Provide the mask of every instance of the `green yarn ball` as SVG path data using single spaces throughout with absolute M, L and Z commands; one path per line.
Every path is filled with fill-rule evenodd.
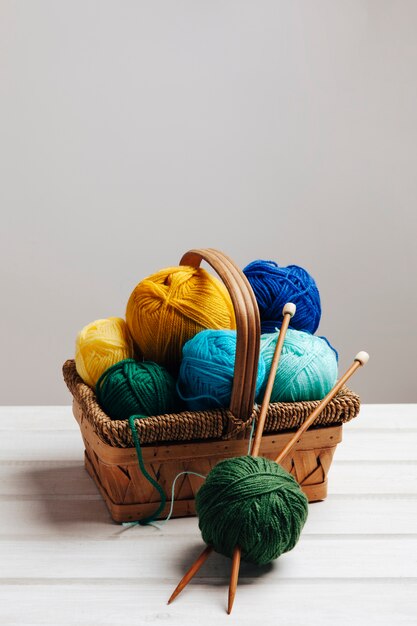
M 235 545 L 240 546 L 244 560 L 262 565 L 270 562 L 291 549 L 296 545 L 308 514 L 308 500 L 295 479 L 277 463 L 263 457 L 245 456 L 223 460 L 214 467 L 197 493 L 196 500 L 196 510 L 199 517 L 199 525 L 204 541 L 218 552 L 232 558 Z
M 179 406 L 179 399 L 176 392 L 176 384 L 174 379 L 164 367 L 150 361 L 140 362 L 133 359 L 125 359 L 108 368 L 99 379 L 96 385 L 96 393 L 98 402 L 105 412 L 113 419 L 128 419 L 131 415 L 148 416 L 175 412 Z

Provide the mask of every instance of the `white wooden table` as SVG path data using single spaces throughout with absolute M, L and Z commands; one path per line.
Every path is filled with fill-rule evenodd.
M 203 546 L 195 519 L 170 520 L 162 529 L 136 526 L 127 530 L 113 523 L 92 481 L 83 468 L 83 449 L 80 434 L 69 407 L 0 407 L 0 536 L 0 624 L 5 626 L 22 625 L 132 626 L 152 623 L 178 625 L 258 624 L 286 626 L 417 625 L 417 405 L 363 405 L 360 416 L 344 427 L 344 440 L 338 447 L 329 477 L 329 495 L 327 501 L 310 505 L 309 518 L 297 547 L 268 567 L 260 568 L 243 564 L 233 614 L 228 617 L 225 612 L 230 561 L 217 554 L 211 557 L 191 584 L 170 607 L 165 602 L 185 570 Z

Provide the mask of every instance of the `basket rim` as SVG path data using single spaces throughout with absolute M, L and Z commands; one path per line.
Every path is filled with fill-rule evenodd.
M 185 411 L 136 419 L 135 425 L 142 445 L 153 444 L 188 443 L 212 440 L 223 440 L 234 439 L 245 434 L 259 413 L 259 407 L 255 406 L 248 421 L 239 420 L 227 409 L 214 409 L 207 411 Z M 83 414 L 103 442 L 113 447 L 128 448 L 133 446 L 132 434 L 127 420 L 112 420 L 99 406 L 94 391 L 82 381 L 76 370 L 74 359 L 68 359 L 63 366 L 63 374 L 65 382 L 74 399 L 80 406 Z M 268 410 L 264 434 L 280 433 L 298 428 L 307 418 L 320 401 L 316 400 L 290 403 L 270 403 Z M 345 386 L 326 407 L 316 420 L 313 426 L 328 426 L 346 423 L 358 415 L 360 407 L 360 397 Z M 235 429 L 230 432 L 229 427 L 231 420 Z
M 231 440 L 216 439 L 197 441 L 182 441 L 164 442 L 156 444 L 146 444 L 140 447 L 144 462 L 148 462 L 193 461 L 199 458 L 206 458 L 208 454 L 225 457 L 231 457 L 247 453 L 248 438 Z M 82 433 L 84 440 L 88 441 L 89 455 L 92 451 L 100 460 L 107 464 L 137 465 L 137 453 L 134 447 L 125 448 L 112 446 L 104 441 L 86 418 L 78 402 L 74 398 L 73 407 L 73 413 Z M 328 440 L 325 446 L 335 446 L 342 441 L 342 423 L 325 426 L 318 426 L 308 430 L 303 434 L 297 447 L 298 450 L 309 450 L 316 444 L 316 440 L 325 438 Z M 268 451 L 276 448 L 280 441 L 284 445 L 290 438 L 294 431 L 288 430 L 277 433 L 267 433 L 262 440 L 262 449 Z

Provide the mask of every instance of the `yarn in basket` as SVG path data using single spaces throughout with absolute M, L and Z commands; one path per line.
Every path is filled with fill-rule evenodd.
M 203 269 L 186 266 L 166 268 L 141 281 L 134 289 L 127 304 L 126 319 L 129 329 L 144 358 L 164 365 L 172 372 L 177 374 L 180 363 L 182 346 L 202 329 L 236 329 L 234 309 L 229 293 L 220 281 Z
M 240 546 L 243 560 L 262 565 L 270 562 L 291 549 L 296 545 L 308 514 L 308 500 L 295 479 L 277 463 L 263 457 L 244 456 L 223 460 L 211 470 L 196 496 L 196 508 L 203 540 L 221 554 L 232 557 L 235 546 Z
M 236 330 L 205 330 L 198 333 L 184 345 L 181 365 L 177 385 L 177 391 L 190 410 L 204 410 L 212 408 L 229 406 L 233 382 L 237 339 Z M 257 394 L 260 390 L 265 378 L 265 362 L 261 355 L 258 364 L 256 392 Z
M 315 282 L 311 275 L 304 269 L 296 265 L 290 265 L 286 267 L 280 267 L 275 261 L 257 260 L 247 265 L 243 271 L 253 290 L 258 304 L 261 321 L 261 333 L 273 332 L 281 326 L 283 306 L 288 302 L 293 302 L 297 309 L 297 314 L 291 321 L 291 327 L 312 333 L 316 331 L 320 323 L 321 311 L 320 295 Z
M 104 371 L 117 362 L 133 356 L 133 343 L 126 323 L 123 319 L 116 317 L 110 317 L 106 319 L 99 319 L 85 326 L 77 335 L 75 359 L 76 369 L 79 375 L 87 385 L 93 388 Z
M 132 359 L 125 359 L 106 370 L 97 382 L 96 389 L 97 401 L 111 419 L 127 419 L 131 416 L 142 417 L 175 412 L 179 406 L 179 399 L 176 392 L 174 379 L 164 367 L 152 362 L 139 362 Z
M 293 402 L 315 400 L 320 400 L 329 392 L 336 382 L 338 373 L 337 354 L 325 338 L 315 336 L 308 333 L 288 328 L 286 333 L 279 364 L 271 395 L 271 402 Z M 261 335 L 261 354 L 264 360 L 267 372 L 271 366 L 275 348 L 280 331 Z M 262 398 L 265 390 L 266 382 L 260 393 Z

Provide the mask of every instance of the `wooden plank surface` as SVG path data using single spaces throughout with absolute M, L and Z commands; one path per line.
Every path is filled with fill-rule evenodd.
M 83 469 L 83 450 L 81 438 L 70 407 L 0 407 L 0 624 L 7 626 L 56 625 L 87 626 L 161 623 L 186 625 L 219 623 L 298 625 L 306 622 L 323 626 L 356 624 L 401 626 L 417 624 L 417 405 L 369 405 L 362 408 L 360 416 L 345 426 L 342 443 L 338 446 L 329 475 L 329 497 L 325 502 L 313 504 L 301 539 L 296 548 L 265 569 L 243 564 L 233 616 L 224 614 L 230 561 L 214 554 L 181 597 L 169 608 L 165 602 L 176 583 L 203 545 L 196 519 L 172 520 L 160 528 L 138 526 L 126 529 L 112 522 L 96 488 Z
M 174 581 L 180 577 L 184 568 L 191 564 L 204 545 L 197 528 L 192 532 L 173 537 L 168 535 L 162 536 L 155 528 L 153 533 L 143 533 L 139 527 L 139 532 L 125 530 L 124 533 L 134 533 L 134 539 L 126 541 L 121 540 L 122 530 L 110 540 L 97 538 L 79 539 L 75 534 L 73 538 L 46 537 L 42 539 L 9 539 L 1 545 L 0 579 L 30 581 L 40 578 L 44 580 L 73 579 L 85 580 L 94 579 L 136 580 L 139 585 L 142 578 L 154 579 L 156 583 L 161 579 Z M 364 579 L 393 578 L 417 578 L 417 536 L 387 536 L 377 537 L 366 535 L 359 537 L 344 535 L 340 537 L 303 535 L 295 548 L 268 566 L 261 567 L 247 563 L 242 564 L 240 578 L 251 582 L 268 577 L 270 582 L 283 579 L 334 578 L 360 578 Z M 230 559 L 214 553 L 199 572 L 198 579 L 218 584 L 226 580 L 230 570 Z
M 65 498 L 52 496 L 36 499 L 31 498 L 16 500 L 9 498 L 0 500 L 2 513 L 0 517 L 0 539 L 9 537 L 30 538 L 37 538 L 45 536 L 91 538 L 98 536 L 102 539 L 110 539 L 119 536 L 122 541 L 134 540 L 137 534 L 155 537 L 154 531 L 139 527 L 121 535 L 120 526 L 112 521 L 105 505 L 100 496 L 96 495 L 95 499 L 78 497 Z M 417 508 L 417 496 L 412 497 L 393 494 L 389 496 L 357 496 L 353 495 L 338 497 L 332 494 L 325 501 L 310 505 L 308 518 L 303 533 L 313 535 L 352 535 L 373 534 L 392 535 L 404 533 L 408 534 L 416 532 Z M 196 518 L 175 519 L 162 526 L 158 535 L 176 537 L 183 534 L 199 536 Z M 386 514 L 388 507 L 391 514 Z
M 142 579 L 139 586 L 137 581 L 70 581 L 60 584 L 25 584 L 24 588 L 18 584 L 5 584 L 2 591 L 3 602 L 0 610 L 5 626 L 54 626 L 60 625 L 97 626 L 168 624 L 172 626 L 221 625 L 239 624 L 245 626 L 299 626 L 306 623 L 316 626 L 363 626 L 409 626 L 413 623 L 410 618 L 417 613 L 417 582 L 406 579 L 359 580 L 296 580 L 264 581 L 262 585 L 246 583 L 239 588 L 232 616 L 227 616 L 224 607 L 227 592 L 226 583 L 217 585 L 199 583 L 183 592 L 184 596 L 168 607 L 163 601 L 172 592 L 172 585 L 163 580 L 155 584 Z

